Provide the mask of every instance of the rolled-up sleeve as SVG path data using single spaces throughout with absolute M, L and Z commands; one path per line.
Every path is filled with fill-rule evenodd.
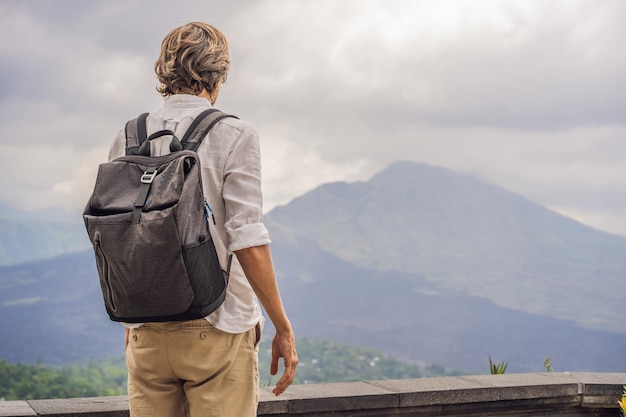
M 254 128 L 248 127 L 241 132 L 230 151 L 224 169 L 224 181 L 222 195 L 224 201 L 226 218 L 225 227 L 228 239 L 228 251 L 235 251 L 251 247 L 264 245 L 270 243 L 269 233 L 263 223 L 262 202 L 260 145 L 258 136 Z

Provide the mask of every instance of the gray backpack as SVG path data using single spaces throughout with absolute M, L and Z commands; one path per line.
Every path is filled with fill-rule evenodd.
M 232 117 L 212 108 L 198 115 L 180 141 L 170 130 L 159 131 L 148 137 L 146 127 L 147 112 L 126 124 L 126 155 L 112 161 L 100 164 L 94 190 L 82 215 L 94 252 L 105 306 L 111 320 L 131 323 L 165 321 L 179 321 L 201 318 L 215 311 L 222 303 L 225 296 L 232 256 L 230 255 L 226 269 L 221 268 L 210 232 L 209 219 L 215 222 L 209 205 L 203 195 L 200 163 L 196 150 L 215 123 L 225 117 Z M 156 157 L 150 156 L 150 140 L 167 135 L 172 137 L 169 154 Z

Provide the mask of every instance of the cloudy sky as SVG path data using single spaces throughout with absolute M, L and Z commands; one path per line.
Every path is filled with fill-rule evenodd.
M 0 215 L 45 208 L 51 216 L 78 219 L 94 181 L 97 164 L 103 161 L 113 136 L 126 120 L 160 105 L 153 68 L 163 37 L 173 28 L 192 20 L 206 21 L 220 28 L 230 40 L 232 68 L 216 106 L 251 122 L 261 134 L 266 211 L 326 182 L 366 180 L 395 160 L 421 161 L 476 175 L 601 230 L 626 235 L 626 55 L 623 50 L 626 39 L 626 1 L 620 0 L 265 0 L 246 1 L 58 0 L 52 1 L 0 0 L 0 205 Z

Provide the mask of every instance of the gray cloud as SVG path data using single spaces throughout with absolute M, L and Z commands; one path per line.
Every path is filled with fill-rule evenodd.
M 266 208 L 285 202 L 325 181 L 366 179 L 389 163 L 399 159 L 422 161 L 472 173 L 602 229 L 626 235 L 625 220 L 626 136 L 626 61 L 620 43 L 625 37 L 626 4 L 619 0 L 518 1 L 494 0 L 468 3 L 451 0 L 383 1 L 274 0 L 222 2 L 187 0 L 172 4 L 144 0 L 121 2 L 65 0 L 42 2 L 24 0 L 0 2 L 0 175 L 13 179 L 0 193 L 0 201 L 22 207 L 36 205 L 78 213 L 88 195 L 97 163 L 104 159 L 107 146 L 124 121 L 160 104 L 152 67 L 164 35 L 174 27 L 191 20 L 205 20 L 221 28 L 231 41 L 232 69 L 217 105 L 254 123 L 263 137 Z M 24 168 L 34 163 L 47 171 L 43 178 Z

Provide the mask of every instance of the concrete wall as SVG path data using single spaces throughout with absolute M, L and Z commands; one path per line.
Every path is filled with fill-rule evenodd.
M 343 417 L 434 416 L 523 416 L 527 417 L 552 416 L 570 417 L 577 416 L 620 417 L 617 403 L 626 384 L 626 373 L 539 373 L 535 374 L 512 374 L 395 380 L 291 386 L 287 392 L 279 397 L 274 397 L 269 388 L 262 388 L 258 416 L 277 417 L 285 416 L 314 417 L 330 416 Z M 128 416 L 128 404 L 126 396 L 47 400 L 9 401 L 0 402 L 0 417 L 44 416 L 67 417 L 115 417 Z

